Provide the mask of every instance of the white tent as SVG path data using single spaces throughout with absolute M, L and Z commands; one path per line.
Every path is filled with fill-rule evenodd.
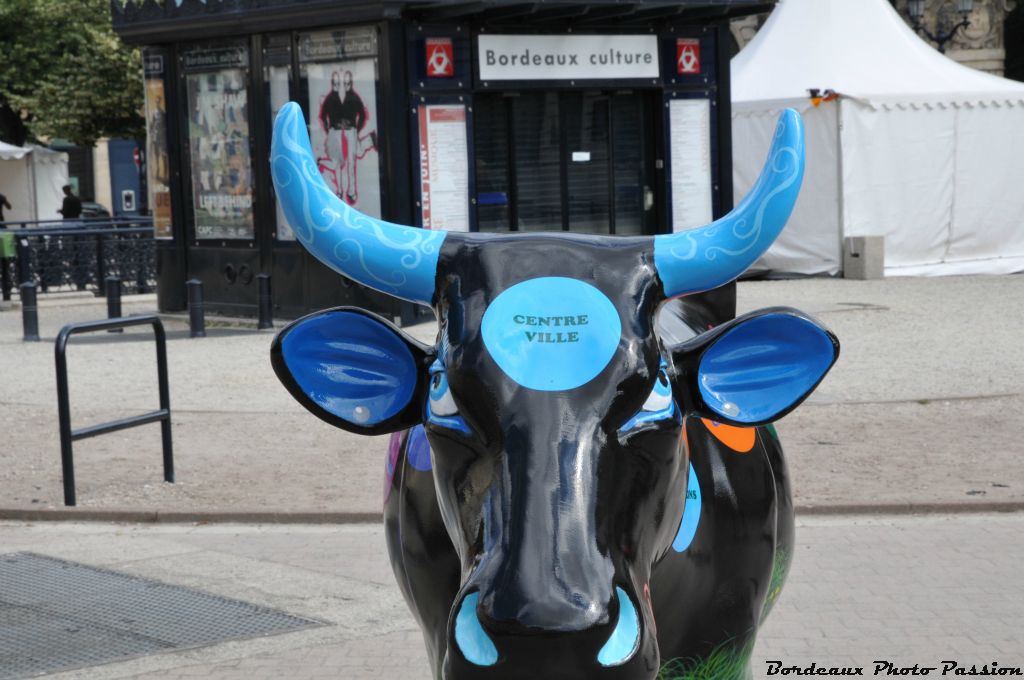
M 757 36 L 732 62 L 733 140 L 736 196 L 742 196 L 753 184 L 767 150 L 778 111 L 793 106 L 804 116 L 807 132 L 807 169 L 800 199 L 781 238 L 756 266 L 762 270 L 808 274 L 839 272 L 843 236 L 884 235 L 886 275 L 941 275 L 1024 271 L 1024 84 L 972 70 L 944 57 L 917 37 L 886 0 L 781 0 Z M 814 106 L 807 93 L 809 89 L 833 90 L 839 97 Z
M 67 154 L 36 146 L 19 147 L 0 142 L 0 192 L 6 196 L 13 208 L 4 210 L 5 221 L 61 219 L 57 211 L 61 207 L 63 198 L 62 187 L 68 183 L 68 161 Z

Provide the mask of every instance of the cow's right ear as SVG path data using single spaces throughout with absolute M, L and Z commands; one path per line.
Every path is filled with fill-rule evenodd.
M 679 401 L 692 413 L 719 422 L 742 427 L 761 425 L 781 418 L 801 403 L 817 386 L 839 357 L 839 343 L 835 335 L 812 318 L 795 309 L 779 307 L 755 311 L 735 319 L 671 348 L 676 379 L 672 381 Z
M 427 368 L 433 360 L 433 350 L 415 340 L 381 317 L 357 308 L 336 308 L 314 313 L 291 323 L 278 334 L 271 347 L 272 365 L 279 379 L 294 397 L 312 413 L 328 423 L 357 434 L 378 435 L 405 429 L 422 422 L 424 400 L 428 385 Z

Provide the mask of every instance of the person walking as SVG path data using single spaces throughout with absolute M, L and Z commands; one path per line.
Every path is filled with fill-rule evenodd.
M 62 236 L 59 240 L 63 263 L 61 268 L 67 271 L 77 290 L 85 290 L 89 275 L 86 264 L 88 257 L 86 253 L 81 252 L 86 246 L 82 236 Z M 63 200 L 62 207 L 58 212 L 62 214 L 64 221 L 78 220 L 82 212 L 82 204 L 80 199 L 74 194 L 70 185 L 64 185 L 62 189 L 65 196 Z M 66 225 L 66 228 L 80 228 L 84 226 L 80 221 L 75 223 Z M 61 282 L 57 281 L 57 286 Z
M 11 283 L 9 279 L 11 263 L 15 255 L 14 235 L 10 233 L 0 234 L 0 289 L 2 289 L 2 300 L 7 301 L 11 299 Z M 0 230 L 7 231 L 4 213 L 5 206 L 8 210 L 13 209 L 6 196 L 0 192 Z
M 0 193 L 0 229 L 6 229 L 4 211 L 5 206 L 9 210 L 13 209 L 7 198 L 4 194 Z
M 74 194 L 70 185 L 64 185 L 62 189 L 64 196 L 62 208 L 57 211 L 62 214 L 64 220 L 79 218 L 82 212 L 82 204 L 80 199 Z

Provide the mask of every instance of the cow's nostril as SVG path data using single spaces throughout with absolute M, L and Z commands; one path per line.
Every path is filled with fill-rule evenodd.
M 461 603 L 455 622 L 455 640 L 464 657 L 473 664 L 480 666 L 490 666 L 495 664 L 499 658 L 495 645 L 483 629 L 479 621 L 476 611 L 479 593 L 475 592 L 466 596 Z
M 630 597 L 620 588 L 616 586 L 616 594 L 620 605 L 618 619 L 615 628 L 608 640 L 598 653 L 598 661 L 604 666 L 615 666 L 624 663 L 633 656 L 639 647 L 640 639 L 639 619 L 634 605 Z

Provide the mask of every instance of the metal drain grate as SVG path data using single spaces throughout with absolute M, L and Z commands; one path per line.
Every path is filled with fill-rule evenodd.
M 321 625 L 322 622 L 178 586 L 41 555 L 26 552 L 0 555 L 0 680 L 12 680 L 180 648 L 203 646 L 229 640 L 257 637 Z

